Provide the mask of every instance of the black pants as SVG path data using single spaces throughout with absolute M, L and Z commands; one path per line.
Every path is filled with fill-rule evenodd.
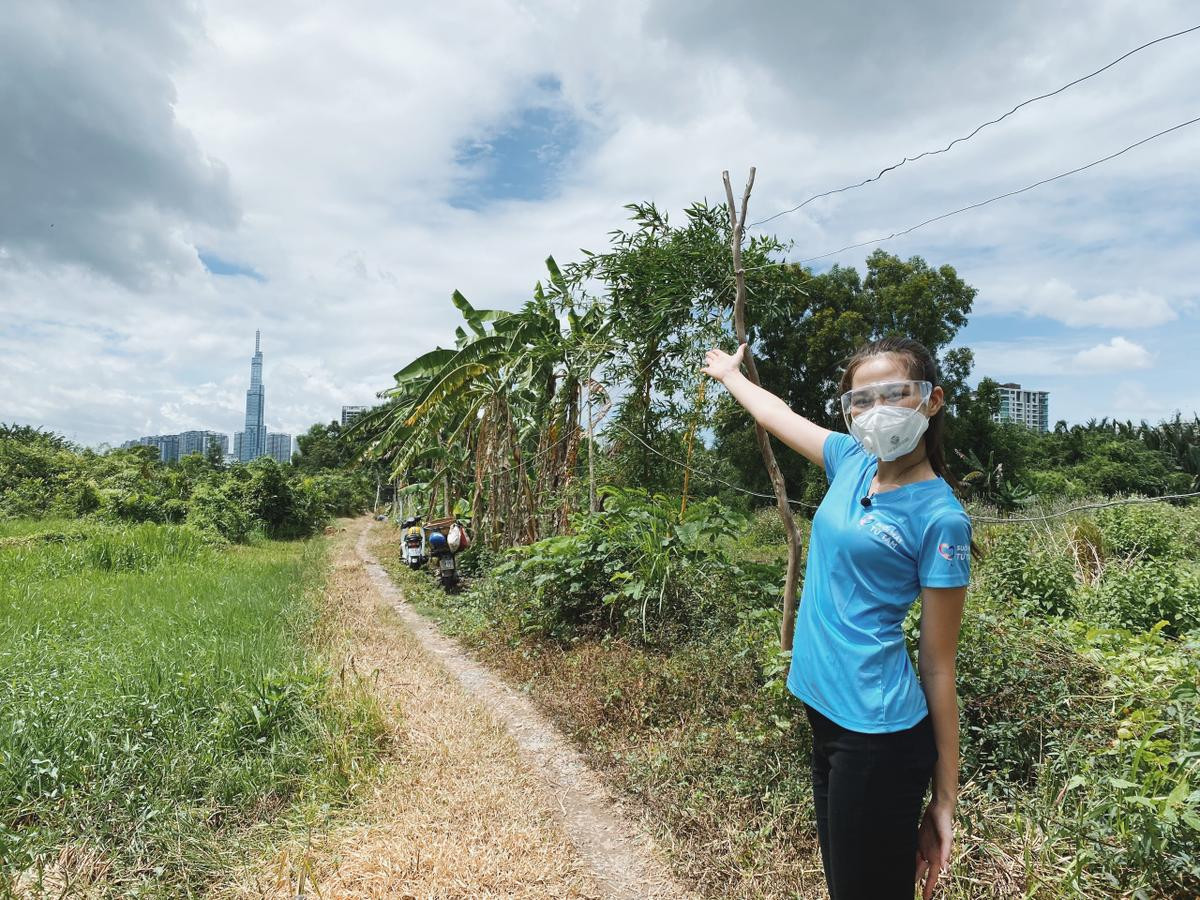
M 873 734 L 848 730 L 805 704 L 813 734 L 812 773 L 817 829 L 830 900 L 913 900 L 917 834 L 925 796 L 938 754 L 929 715 L 912 727 L 898 732 Z

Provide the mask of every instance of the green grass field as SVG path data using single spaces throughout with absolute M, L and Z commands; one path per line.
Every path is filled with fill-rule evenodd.
M 369 765 L 381 724 L 380 712 L 364 694 L 338 695 L 315 638 L 326 564 L 324 542 L 263 542 L 247 547 L 216 546 L 197 532 L 178 526 L 141 525 L 122 529 L 57 522 L 0 525 L 0 731 L 0 892 L 19 878 L 25 889 L 53 876 L 55 885 L 98 877 L 114 892 L 174 896 L 200 891 L 243 854 L 248 824 L 281 821 L 302 802 L 329 802 L 346 796 Z

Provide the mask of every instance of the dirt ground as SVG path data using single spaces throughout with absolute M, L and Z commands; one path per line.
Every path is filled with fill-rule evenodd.
M 395 730 L 397 756 L 386 765 L 373 795 L 334 826 L 280 851 L 277 859 L 242 874 L 235 895 L 264 897 L 470 897 L 669 898 L 694 896 L 674 881 L 648 837 L 634 825 L 571 746 L 529 702 L 480 665 L 409 606 L 370 552 L 368 541 L 372 522 L 363 518 L 334 536 L 329 605 L 344 625 L 346 665 L 371 678 Z

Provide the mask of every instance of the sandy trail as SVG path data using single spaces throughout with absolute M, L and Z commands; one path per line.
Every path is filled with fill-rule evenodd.
M 626 817 L 582 758 L 531 703 L 478 663 L 407 604 L 367 546 L 371 522 L 359 519 L 333 538 L 333 566 L 329 581 L 330 602 L 345 623 L 347 660 L 359 674 L 372 674 L 377 691 L 394 724 L 399 759 L 386 766 L 374 795 L 351 813 L 353 824 L 339 824 L 304 845 L 282 851 L 271 871 L 258 871 L 243 879 L 242 895 L 296 897 L 301 872 L 306 897 L 499 897 L 670 898 L 694 896 L 676 884 L 644 834 Z

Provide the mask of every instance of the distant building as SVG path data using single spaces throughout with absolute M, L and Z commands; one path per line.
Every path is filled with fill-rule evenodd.
M 266 451 L 265 455 L 270 456 L 280 463 L 290 463 L 292 456 L 292 435 L 283 433 L 268 433 L 267 438 Z
M 179 444 L 179 435 L 155 435 L 151 436 L 144 436 L 137 439 L 124 442 L 121 446 L 122 450 L 137 446 L 152 446 L 158 450 L 160 461 L 167 463 L 179 462 L 180 457 Z
M 193 454 L 207 455 L 211 444 L 216 443 L 220 451 L 222 458 L 228 454 L 229 446 L 228 434 L 206 431 L 187 431 L 178 435 L 179 443 L 179 454 L 180 458 Z
M 368 411 L 370 407 L 364 406 L 343 406 L 341 414 L 341 423 L 342 427 L 348 426 L 354 419 Z
M 152 446 L 159 450 L 160 461 L 169 463 L 178 461 L 184 457 L 193 454 L 207 455 L 211 443 L 216 442 L 223 458 L 228 454 L 229 439 L 227 434 L 208 431 L 189 431 L 179 434 L 146 436 L 124 442 L 120 448 L 125 449 L 136 446 Z
M 1049 432 L 1048 391 L 1023 390 L 1020 384 L 1006 383 L 999 386 L 1000 396 L 1000 410 L 992 417 L 995 422 L 1015 422 L 1041 432 Z

